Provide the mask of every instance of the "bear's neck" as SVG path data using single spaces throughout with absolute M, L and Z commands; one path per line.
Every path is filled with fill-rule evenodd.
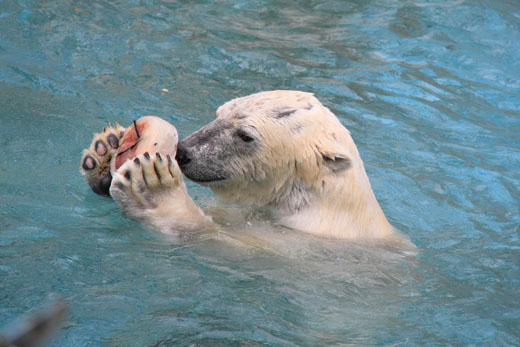
M 337 178 L 330 179 L 324 178 L 313 187 L 309 187 L 303 183 L 297 184 L 281 198 L 272 202 L 270 206 L 278 216 L 281 224 L 291 228 L 319 235 L 340 238 L 379 238 L 388 236 L 394 233 L 394 229 L 387 220 L 373 192 L 363 166 L 362 165 L 356 169 L 348 170 L 339 181 Z

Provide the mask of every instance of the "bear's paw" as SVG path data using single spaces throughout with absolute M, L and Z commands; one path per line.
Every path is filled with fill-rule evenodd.
M 111 160 L 119 148 L 120 140 L 124 136 L 125 129 L 116 123 L 113 127 L 109 122 L 107 127 L 103 129 L 101 133 L 95 134 L 90 146 L 83 151 L 80 170 L 85 177 L 89 185 L 94 192 L 100 195 L 108 196 L 112 179 L 111 172 Z
M 110 194 L 127 217 L 139 221 L 160 231 L 168 233 L 174 231 L 178 231 L 198 229 L 207 229 L 213 223 L 192 200 L 188 194 L 178 164 L 171 156 L 158 153 L 151 155 L 146 152 L 127 162 L 117 170 L 114 176 L 110 190 Z

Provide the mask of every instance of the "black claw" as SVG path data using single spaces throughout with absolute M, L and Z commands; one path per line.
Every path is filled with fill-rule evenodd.
M 139 158 L 135 158 L 134 161 L 134 163 L 138 166 L 140 166 L 140 162 Z
M 126 171 L 124 175 L 124 177 L 128 180 L 132 179 L 131 178 L 131 176 L 130 171 Z
M 103 156 L 107 153 L 107 148 L 105 144 L 102 140 L 97 140 L 94 147 L 97 154 Z
M 84 160 L 82 166 L 84 170 L 93 170 L 96 166 L 96 162 L 92 156 L 88 155 L 87 155 Z
M 170 156 L 171 155 L 167 155 L 167 159 L 169 164 L 173 163 L 172 162 L 172 160 Z
M 147 160 L 150 160 L 150 156 L 148 152 L 146 152 L 145 151 L 144 156 Z
M 117 149 L 119 146 L 119 141 L 117 137 L 113 134 L 109 134 L 107 138 L 108 142 L 112 149 Z
M 120 137 L 121 139 L 124 135 L 124 131 L 121 131 L 120 133 Z
M 163 159 L 162 158 L 160 154 L 160 153 L 157 152 L 156 155 L 156 157 L 161 163 Z

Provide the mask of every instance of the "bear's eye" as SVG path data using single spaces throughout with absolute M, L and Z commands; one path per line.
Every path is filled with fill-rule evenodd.
M 244 132 L 241 131 L 237 133 L 237 134 L 240 139 L 245 142 L 252 142 L 254 139 L 250 136 L 248 135 Z

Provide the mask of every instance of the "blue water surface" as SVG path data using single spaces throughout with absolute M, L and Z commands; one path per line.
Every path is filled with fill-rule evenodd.
M 0 1 L 0 322 L 0 327 L 9 325 L 18 315 L 40 308 L 52 294 L 65 297 L 70 306 L 69 320 L 52 346 L 237 346 L 353 345 L 520 345 L 520 3 L 514 0 L 432 1 L 365 0 L 137 1 Z M 127 125 L 137 117 L 153 113 L 173 123 L 183 138 L 214 118 L 216 108 L 231 98 L 271 89 L 295 89 L 313 92 L 350 130 L 358 146 L 376 194 L 389 220 L 418 247 L 415 256 L 398 247 L 319 239 L 302 233 L 279 239 L 276 247 L 242 248 L 230 242 L 209 237 L 181 241 L 169 240 L 123 217 L 112 200 L 92 194 L 78 170 L 82 150 L 89 145 L 92 135 L 112 120 Z M 188 181 L 191 195 L 203 204 L 213 201 L 211 192 Z M 248 234 L 248 222 L 241 232 Z

